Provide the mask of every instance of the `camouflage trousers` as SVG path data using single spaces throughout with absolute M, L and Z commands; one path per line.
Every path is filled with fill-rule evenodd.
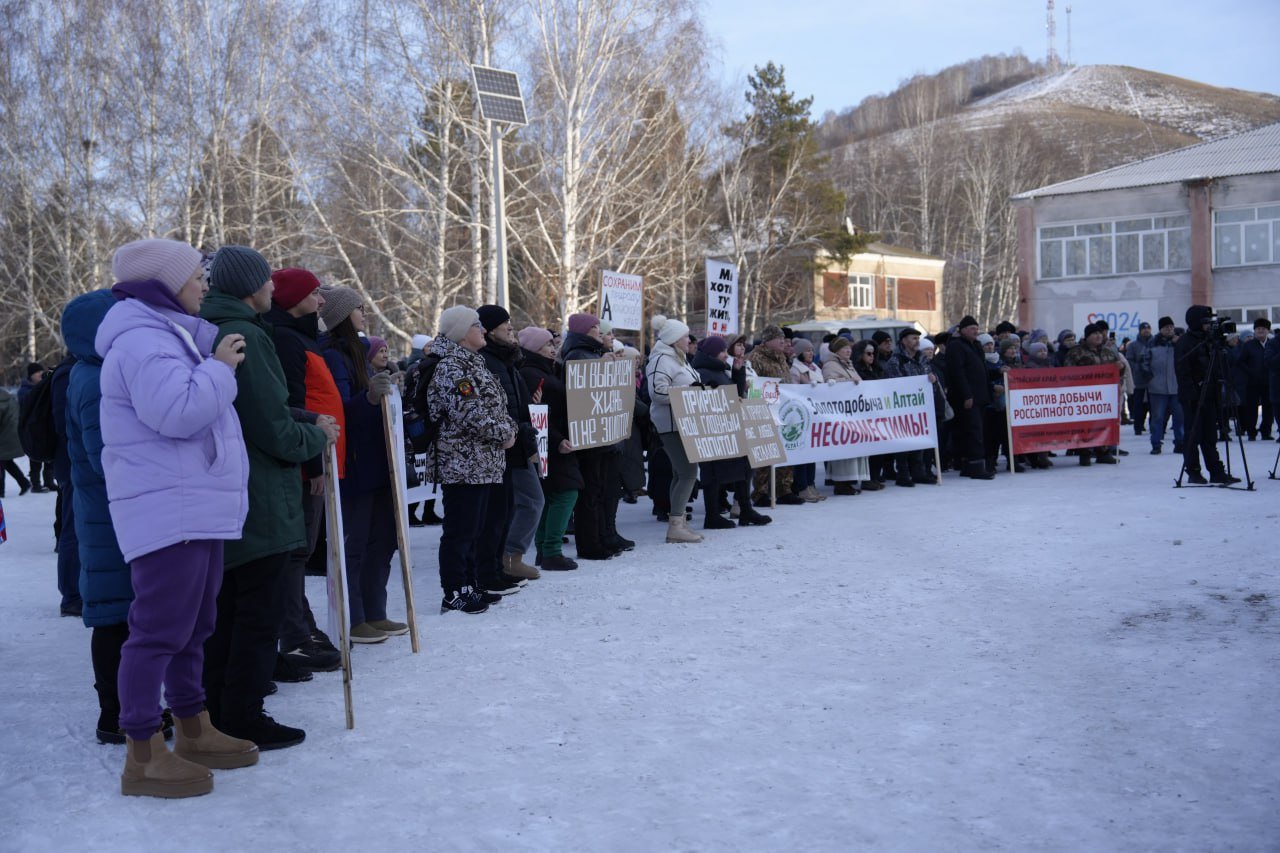
M 770 474 L 770 467 L 764 467 L 754 470 L 754 476 L 753 501 L 768 500 L 769 496 Z M 791 493 L 793 481 L 793 468 L 789 467 L 776 467 L 776 493 L 778 497 Z

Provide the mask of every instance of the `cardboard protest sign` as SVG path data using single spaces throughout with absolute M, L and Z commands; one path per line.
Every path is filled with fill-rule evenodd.
M 1113 364 L 1041 369 L 1013 370 L 1006 374 L 1007 392 L 1007 409 L 1013 454 L 1033 453 L 1053 450 L 1115 445 L 1119 443 L 1121 409 L 1120 404 L 1119 365 Z
M 634 411 L 636 386 L 633 359 L 592 359 L 572 360 L 565 362 L 565 380 L 569 427 L 569 440 L 575 450 L 612 445 L 624 440 L 630 436 Z
M 403 492 L 406 503 L 415 503 L 439 497 L 438 486 L 428 481 L 428 471 L 427 454 L 415 452 L 406 438 L 404 424 L 404 402 L 398 389 L 393 389 L 392 394 L 386 399 L 390 412 L 388 417 L 395 448 L 401 448 L 400 452 L 394 455 L 395 465 L 399 466 L 399 482 L 403 484 Z
M 691 462 L 708 462 L 723 459 L 733 459 L 746 455 L 746 444 L 742 429 L 736 387 L 722 386 L 715 388 L 690 387 L 671 389 L 670 398 L 673 419 L 686 454 Z
M 546 478 L 548 471 L 549 410 L 547 404 L 530 404 L 529 409 L 532 424 L 537 432 L 537 443 L 539 460 L 538 471 L 540 477 Z
M 758 468 L 786 464 L 786 456 L 772 411 L 768 403 L 761 399 L 739 400 L 742 428 L 747 450 L 747 458 L 752 468 Z
M 739 333 L 739 271 L 736 265 L 709 260 L 705 263 L 707 291 L 707 334 L 721 336 L 733 335 Z
M 346 725 L 349 730 L 355 727 L 351 684 L 352 674 L 350 647 L 348 639 L 349 611 L 345 598 L 347 591 L 344 538 L 338 473 L 339 469 L 335 445 L 329 444 L 325 458 L 325 513 L 327 549 L 326 576 L 327 609 L 329 636 L 335 639 L 340 654 Z
M 610 322 L 615 329 L 634 330 L 641 330 L 643 326 L 643 277 L 610 271 L 602 271 L 599 319 Z
M 846 382 L 819 385 L 783 384 L 778 386 L 780 401 L 772 407 L 787 456 L 787 465 L 936 448 L 937 426 L 932 389 L 925 375 L 856 383 Z

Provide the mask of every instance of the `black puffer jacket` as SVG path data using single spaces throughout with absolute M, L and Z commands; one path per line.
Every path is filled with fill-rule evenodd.
M 1222 381 L 1224 354 L 1211 363 L 1211 354 L 1217 343 L 1209 340 L 1207 336 L 1201 329 L 1202 322 L 1211 315 L 1211 309 L 1205 306 L 1193 305 L 1186 311 L 1187 333 L 1179 338 L 1175 345 L 1175 369 L 1179 394 L 1185 406 L 1199 404 L 1202 384 L 1209 380 L 1215 383 Z M 1216 406 L 1218 399 L 1216 389 L 1212 389 L 1204 398 Z
M 486 335 L 487 344 L 479 351 L 488 369 L 502 386 L 506 397 L 508 413 L 516 424 L 518 430 L 516 443 L 504 453 L 508 472 L 525 468 L 531 456 L 537 453 L 537 434 L 531 423 L 528 407 L 531 401 L 531 392 L 522 378 L 519 369 L 522 351 L 518 344 L 505 344 Z
M 563 454 L 559 452 L 560 442 L 568 438 L 567 403 L 564 382 L 560 375 L 560 367 L 550 359 L 528 350 L 522 350 L 523 360 L 520 367 L 520 374 L 525 385 L 532 389 L 542 388 L 542 403 L 548 406 L 548 475 L 543 481 L 543 489 L 549 493 L 582 489 L 584 485 L 576 453 Z

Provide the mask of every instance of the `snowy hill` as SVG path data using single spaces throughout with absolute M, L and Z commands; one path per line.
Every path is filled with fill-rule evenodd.
M 1216 139 L 1280 120 L 1280 96 L 1213 87 L 1197 82 L 1149 71 L 1123 66 L 1073 66 L 1058 73 L 1031 80 L 973 103 L 965 112 L 966 120 L 973 121 L 984 114 L 1033 109 L 1052 111 L 1059 105 L 1079 107 L 1159 125 L 1202 140 Z

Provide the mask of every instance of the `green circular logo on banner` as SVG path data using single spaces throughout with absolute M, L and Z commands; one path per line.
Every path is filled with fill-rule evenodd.
M 807 408 L 802 404 L 792 400 L 783 403 L 779 410 L 778 415 L 780 423 L 779 431 L 787 447 L 792 449 L 799 446 L 808 427 L 810 420 L 810 414 Z

